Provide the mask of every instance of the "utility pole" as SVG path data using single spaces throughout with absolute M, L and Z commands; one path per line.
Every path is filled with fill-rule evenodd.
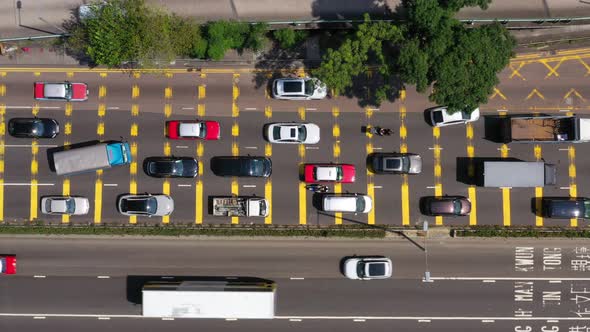
M 428 230 L 429 226 L 428 221 L 424 221 L 423 223 L 424 239 L 424 244 L 425 264 L 425 270 L 423 282 L 433 282 L 430 277 L 430 273 L 428 265 L 428 251 L 427 246 Z

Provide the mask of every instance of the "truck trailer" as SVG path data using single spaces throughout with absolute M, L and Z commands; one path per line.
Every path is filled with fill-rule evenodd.
M 556 185 L 556 165 L 540 162 L 512 161 L 484 161 L 477 164 L 478 185 L 485 187 L 543 187 L 547 185 Z
M 184 281 L 180 282 L 155 282 L 144 285 L 142 291 L 142 315 L 148 317 L 211 318 L 262 319 L 272 319 L 275 315 L 275 292 L 276 286 L 274 282 L 209 281 Z
M 496 128 L 490 135 L 499 135 L 499 141 L 505 143 L 513 142 L 528 143 L 578 143 L 590 141 L 590 118 L 580 118 L 576 116 L 562 115 L 514 115 L 516 116 L 495 117 L 489 121 L 498 124 L 491 126 Z M 486 127 L 486 137 L 488 129 Z
M 215 216 L 226 216 L 233 217 L 231 216 L 244 217 L 267 217 L 269 213 L 269 202 L 264 198 L 253 196 L 215 196 L 210 199 L 212 199 L 212 214 Z
M 54 167 L 57 175 L 69 175 L 93 171 L 108 168 L 115 166 L 131 164 L 131 155 L 128 142 L 110 142 L 108 143 L 102 143 L 90 146 L 81 147 L 69 149 L 53 153 L 53 159 Z

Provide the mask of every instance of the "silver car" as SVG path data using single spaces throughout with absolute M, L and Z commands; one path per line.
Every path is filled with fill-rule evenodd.
M 268 141 L 272 143 L 295 144 L 317 144 L 320 140 L 320 129 L 318 125 L 311 123 L 300 123 L 292 122 L 290 123 L 273 123 L 265 126 L 265 136 Z
M 147 194 L 129 194 L 120 196 L 117 203 L 118 210 L 121 214 L 129 216 L 166 216 L 172 213 L 174 209 L 174 201 L 170 196 L 161 194 L 154 195 L 145 193 Z
M 41 212 L 45 214 L 56 215 L 86 215 L 89 211 L 89 200 L 85 197 L 61 196 L 46 196 L 41 199 Z
M 274 99 L 297 100 L 324 99 L 327 95 L 327 86 L 316 78 L 304 77 L 306 78 L 279 78 L 274 81 L 272 87 L 272 95 Z
M 362 280 L 385 279 L 392 277 L 392 262 L 389 258 L 378 256 L 357 257 L 355 256 L 344 261 L 343 268 L 343 273 L 347 278 L 355 280 Z

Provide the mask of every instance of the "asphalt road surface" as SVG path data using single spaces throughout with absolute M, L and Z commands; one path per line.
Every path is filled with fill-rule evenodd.
M 405 240 L 356 241 L 352 240 L 238 240 L 98 238 L 37 238 L 23 236 L 15 238 L 1 237 L 0 253 L 16 253 L 18 258 L 18 275 L 0 277 L 0 326 L 26 331 L 41 323 L 53 330 L 84 324 L 90 329 L 104 327 L 137 329 L 144 328 L 171 327 L 182 330 L 190 328 L 186 320 L 163 321 L 142 318 L 138 292 L 144 279 L 220 276 L 230 277 L 253 276 L 277 281 L 277 318 L 263 328 L 312 328 L 326 331 L 343 326 L 347 332 L 357 325 L 378 330 L 395 327 L 412 330 L 420 328 L 433 331 L 470 326 L 487 331 L 503 331 L 521 326 L 539 327 L 553 325 L 564 329 L 587 322 L 589 307 L 585 300 L 590 292 L 590 265 L 586 264 L 590 246 L 572 240 L 479 240 L 459 239 L 431 241 L 428 245 L 428 268 L 432 274 L 432 282 L 422 282 L 425 269 L 424 252 Z M 394 265 L 394 277 L 388 280 L 360 282 L 346 279 L 340 274 L 338 266 L 341 258 L 352 255 L 384 255 L 392 258 Z M 242 321 L 190 320 L 195 327 L 225 328 L 232 324 L 245 331 L 260 325 L 257 321 Z
M 583 116 L 589 112 L 588 102 L 590 94 L 586 82 L 584 65 L 590 53 L 581 49 L 551 56 L 518 58 L 500 75 L 501 81 L 487 105 L 482 105 L 482 118 L 472 125 L 449 127 L 434 130 L 424 122 L 423 110 L 431 106 L 426 97 L 409 88 L 402 98 L 382 104 L 379 108 L 360 106 L 358 97 L 337 96 L 320 101 L 301 102 L 272 100 L 267 94 L 268 73 L 239 69 L 212 69 L 199 73 L 175 70 L 168 74 L 145 74 L 134 76 L 127 73 L 90 71 L 86 69 L 4 68 L 5 75 L 0 75 L 0 101 L 4 126 L 10 118 L 24 116 L 52 117 L 60 122 L 62 133 L 55 139 L 34 141 L 11 138 L 3 128 L 0 220 L 12 221 L 43 220 L 55 222 L 135 223 L 221 223 L 328 224 L 351 223 L 414 225 L 426 220 L 439 225 L 505 225 L 586 226 L 583 220 L 553 220 L 536 217 L 531 208 L 532 199 L 543 196 L 589 196 L 587 184 L 590 161 L 586 144 L 519 144 L 501 145 L 484 139 L 485 116 L 498 114 L 500 109 L 508 113 L 554 113 L 575 112 Z M 299 165 L 308 162 L 338 162 L 355 164 L 357 171 L 356 183 L 330 187 L 333 192 L 364 192 L 375 198 L 374 210 L 366 215 L 319 215 L 312 205 L 312 196 L 299 182 Z M 502 189 L 476 187 L 462 182 L 461 160 L 467 157 L 512 157 L 530 161 L 543 159 L 558 166 L 558 185 L 540 190 L 522 188 Z M 75 143 L 122 138 L 133 144 L 134 165 L 62 178 L 49 171 L 47 149 Z M 122 218 L 115 209 L 116 196 L 130 192 L 169 193 L 175 200 L 176 209 L 169 218 L 134 219 Z M 233 154 L 267 155 L 273 160 L 273 173 L 271 179 L 223 178 L 214 176 L 209 168 L 210 157 Z M 218 218 L 210 215 L 206 204 L 209 196 L 231 194 L 264 196 L 271 201 L 271 215 L 267 218 Z M 197 157 L 201 164 L 202 173 L 196 180 L 172 179 L 167 181 L 146 176 L 140 168 L 144 158 L 166 154 Z M 263 123 L 304 120 L 321 126 L 321 140 L 319 144 L 308 146 L 267 144 L 262 137 Z M 366 172 L 366 158 L 369 152 L 400 151 L 405 149 L 423 156 L 423 172 L 417 176 L 373 175 Z M 165 120 L 201 118 L 220 121 L 222 129 L 220 142 L 168 141 L 164 136 Z M 33 81 L 59 81 L 64 79 L 86 82 L 90 85 L 90 101 L 81 103 L 33 102 L 31 87 Z M 435 194 L 464 195 L 472 199 L 473 211 L 468 218 L 426 218 L 418 212 L 419 197 Z M 88 216 L 67 218 L 40 216 L 38 204 L 41 196 L 67 193 L 88 197 L 92 203 Z M 395 133 L 392 137 L 368 136 L 361 131 L 363 125 L 377 125 L 394 129 Z

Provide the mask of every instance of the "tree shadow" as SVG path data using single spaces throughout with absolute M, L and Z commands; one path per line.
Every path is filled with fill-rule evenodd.
M 367 13 L 374 17 L 385 17 L 390 15 L 391 11 L 385 0 L 315 0 L 312 5 L 312 16 L 321 19 L 326 20 L 349 19 L 362 18 L 363 14 Z

